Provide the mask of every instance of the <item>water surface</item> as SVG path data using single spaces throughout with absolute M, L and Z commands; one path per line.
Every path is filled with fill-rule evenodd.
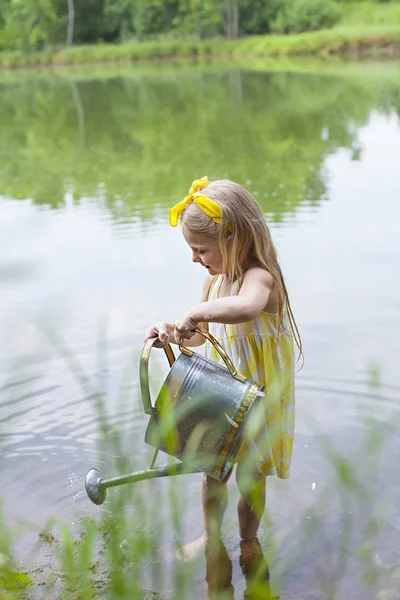
M 27 523 L 34 535 L 52 516 L 72 522 L 81 514 L 98 514 L 83 492 L 83 480 L 88 467 L 101 465 L 106 474 L 115 475 L 118 450 L 100 447 L 96 390 L 104 394 L 109 421 L 141 468 L 149 463 L 149 450 L 142 442 L 146 425 L 138 392 L 138 363 L 144 331 L 155 319 L 173 320 L 200 297 L 203 272 L 193 264 L 180 232 L 167 226 L 168 208 L 182 198 L 195 177 L 230 178 L 248 187 L 262 207 L 275 240 L 304 345 L 305 364 L 297 379 L 297 433 L 291 480 L 269 482 L 268 507 L 274 533 L 281 540 L 271 573 L 281 597 L 320 598 L 332 579 L 343 597 L 375 599 L 377 591 L 397 589 L 390 567 L 398 562 L 399 503 L 398 446 L 399 407 L 398 344 L 400 325 L 400 288 L 398 269 L 400 258 L 400 65 L 375 69 L 359 65 L 350 76 L 345 68 L 306 73 L 247 66 L 165 66 L 117 71 L 59 71 L 0 78 L 0 367 L 1 371 L 0 426 L 2 498 L 10 523 Z M 380 566 L 378 586 L 369 591 L 362 589 L 365 565 L 355 557 L 367 537 L 369 518 L 380 509 L 380 540 L 374 538 L 368 564 Z M 186 495 L 185 534 L 188 540 L 201 531 L 197 476 L 188 476 L 182 485 Z M 239 570 L 233 483 L 225 528 L 227 547 L 233 561 L 236 593 L 242 595 L 244 584 Z M 354 481 L 360 481 L 368 493 L 361 508 L 350 486 L 343 502 L 340 456 L 350 462 Z M 341 551 L 341 531 L 351 523 L 351 548 Z M 167 370 L 161 353 L 154 357 L 154 380 Z M 142 483 L 149 498 L 164 482 Z M 169 593 L 172 585 L 161 579 L 152 586 Z M 194 584 L 199 595 L 205 583 L 201 569 Z M 270 542 L 264 531 L 261 541 L 267 550 Z

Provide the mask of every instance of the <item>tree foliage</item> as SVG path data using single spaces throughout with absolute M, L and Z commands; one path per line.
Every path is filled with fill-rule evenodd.
M 0 0 L 0 47 L 10 47 L 23 49 L 33 47 L 39 47 L 48 41 L 52 39 L 56 27 L 57 17 L 53 0 Z
M 268 33 L 274 29 L 285 32 L 315 29 L 332 25 L 340 15 L 338 6 L 347 0 L 0 0 L 0 49 L 41 49 L 47 46 L 63 46 L 72 41 L 71 27 L 75 44 L 89 44 L 101 41 L 110 42 L 166 37 L 178 38 L 187 37 L 200 39 L 218 36 L 224 36 L 234 39 L 239 36 Z
M 339 21 L 341 14 L 340 7 L 332 0 L 283 0 L 282 5 L 276 17 L 272 23 L 272 29 L 280 33 L 298 33 L 304 31 L 312 31 L 324 28 L 330 28 Z

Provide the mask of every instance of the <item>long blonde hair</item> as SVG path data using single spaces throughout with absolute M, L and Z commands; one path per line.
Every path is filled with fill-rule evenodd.
M 303 356 L 301 337 L 292 311 L 285 282 L 278 262 L 276 250 L 262 212 L 258 204 L 249 192 L 239 184 L 229 180 L 215 180 L 202 189 L 201 193 L 218 203 L 222 210 L 222 224 L 217 224 L 193 202 L 188 205 L 181 216 L 182 226 L 192 232 L 205 235 L 210 238 L 219 245 L 223 258 L 224 271 L 231 286 L 236 281 L 240 290 L 245 272 L 251 267 L 258 266 L 265 268 L 273 277 L 277 292 L 278 304 L 279 328 L 283 327 L 285 307 L 287 312 L 294 339 L 299 350 L 299 358 Z

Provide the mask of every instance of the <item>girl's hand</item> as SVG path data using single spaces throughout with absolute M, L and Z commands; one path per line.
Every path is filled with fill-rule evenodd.
M 174 323 L 174 336 L 176 343 L 180 345 L 184 345 L 184 341 L 193 338 L 197 333 L 193 330 L 199 325 L 199 321 L 195 320 L 189 313 L 185 313 Z
M 162 348 L 166 346 L 170 341 L 171 333 L 173 338 L 174 325 L 170 323 L 166 322 L 159 322 L 150 327 L 147 331 L 145 335 L 144 341 L 153 338 L 158 338 L 158 340 L 154 343 L 153 347 L 158 348 Z

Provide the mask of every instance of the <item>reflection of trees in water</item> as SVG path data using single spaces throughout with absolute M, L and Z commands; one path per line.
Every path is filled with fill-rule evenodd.
M 139 213 L 144 218 L 151 215 L 156 207 L 166 207 L 184 195 L 192 179 L 207 174 L 212 178 L 229 177 L 250 188 L 266 213 L 278 221 L 303 204 L 318 205 L 326 195 L 323 164 L 326 157 L 340 146 L 351 149 L 356 160 L 360 152 L 357 137 L 357 128 L 365 123 L 372 108 L 387 111 L 400 105 L 398 88 L 393 84 L 379 85 L 379 80 L 352 79 L 320 75 L 277 73 L 259 73 L 235 70 L 218 73 L 187 72 L 182 75 L 164 75 L 161 66 L 159 77 L 129 77 L 75 82 L 56 77 L 5 86 L 0 97 L 0 192 L 16 198 L 27 198 L 56 207 L 62 205 L 65 191 L 72 187 L 74 198 L 102 196 L 117 218 Z

